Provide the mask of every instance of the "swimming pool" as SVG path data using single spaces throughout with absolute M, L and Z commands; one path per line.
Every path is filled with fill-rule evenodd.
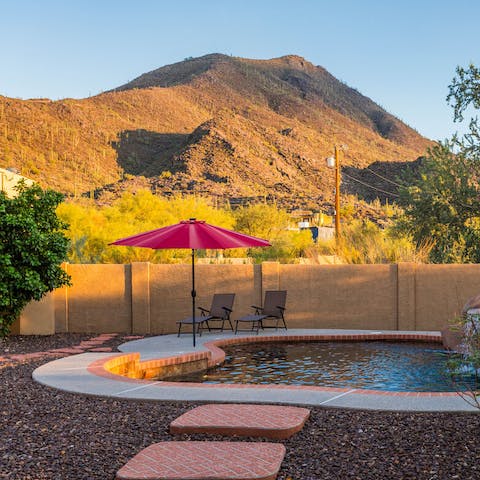
M 412 392 L 446 392 L 455 390 L 446 372 L 446 365 L 449 355 L 439 343 L 374 341 L 323 341 L 321 342 L 276 342 L 245 344 L 223 347 L 226 354 L 225 362 L 218 366 L 205 371 L 168 379 L 171 381 L 209 383 L 242 384 L 276 384 L 352 388 L 387 391 Z

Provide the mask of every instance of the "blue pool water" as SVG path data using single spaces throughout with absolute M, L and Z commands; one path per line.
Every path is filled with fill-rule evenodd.
M 172 380 L 207 383 L 256 384 L 280 384 L 369 389 L 388 391 L 418 391 L 442 392 L 455 390 L 446 372 L 446 362 L 450 355 L 437 343 L 391 342 L 371 341 L 369 342 L 346 342 L 256 343 L 232 346 L 225 349 L 226 359 L 223 364 L 207 371 L 180 377 Z

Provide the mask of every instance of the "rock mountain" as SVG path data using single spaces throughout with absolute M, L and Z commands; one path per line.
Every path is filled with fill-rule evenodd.
M 107 202 L 121 190 L 147 187 L 158 193 L 193 192 L 235 200 L 247 197 L 268 197 L 290 206 L 309 207 L 330 202 L 333 194 L 333 172 L 326 167 L 325 158 L 332 155 L 334 144 L 347 144 L 348 148 L 343 154 L 342 165 L 346 168 L 343 189 L 353 193 L 363 192 L 365 187 L 351 179 L 370 165 L 369 171 L 377 167 L 388 177 L 390 164 L 406 165 L 422 155 L 431 142 L 356 90 L 339 81 L 324 69 L 294 55 L 268 60 L 252 60 L 212 53 L 199 58 L 193 58 L 146 73 L 119 88 L 88 98 L 53 101 L 46 99 L 19 100 L 0 96 L 0 167 L 15 167 L 44 186 L 52 187 L 71 195 L 78 195 L 95 190 L 99 201 Z

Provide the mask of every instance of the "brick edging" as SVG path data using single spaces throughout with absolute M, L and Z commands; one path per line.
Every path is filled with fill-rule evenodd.
M 187 382 L 175 382 L 148 380 L 128 377 L 113 373 L 108 369 L 129 362 L 136 362 L 138 367 L 147 366 L 162 366 L 180 364 L 204 359 L 208 359 L 208 366 L 213 367 L 223 362 L 225 358 L 225 352 L 220 347 L 229 345 L 251 343 L 301 341 L 353 341 L 392 340 L 403 341 L 436 342 L 441 343 L 442 338 L 440 334 L 434 335 L 400 333 L 382 333 L 380 334 L 337 334 L 327 335 L 323 334 L 254 336 L 244 337 L 233 337 L 211 341 L 204 344 L 208 351 L 190 353 L 140 362 L 140 353 L 122 353 L 106 359 L 100 359 L 93 362 L 87 367 L 88 372 L 94 375 L 118 381 L 145 384 L 156 384 L 160 387 L 189 387 L 213 389 L 218 388 L 238 388 L 308 390 L 344 393 L 348 392 L 357 394 L 405 397 L 444 397 L 457 396 L 458 392 L 402 392 L 346 388 L 311 386 L 270 384 L 272 385 L 244 384 L 210 384 Z

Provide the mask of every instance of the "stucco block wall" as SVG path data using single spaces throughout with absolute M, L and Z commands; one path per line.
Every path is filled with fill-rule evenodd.
M 72 287 L 63 288 L 55 293 L 56 312 L 59 317 L 57 323 L 58 331 L 79 332 L 132 332 L 132 304 L 131 265 L 103 264 L 67 264 L 66 269 L 72 278 Z
M 480 293 L 480 265 L 476 264 L 464 265 L 452 265 L 421 265 L 416 269 L 415 280 L 415 330 L 440 330 L 453 317 L 460 314 L 463 306 L 468 298 Z
M 170 333 L 177 330 L 176 321 L 185 317 L 192 316 L 191 290 L 192 286 L 191 265 L 174 265 L 156 264 L 150 266 L 150 294 L 151 306 L 150 313 L 152 333 Z M 260 276 L 260 266 L 252 265 L 225 265 L 195 265 L 195 272 L 196 306 L 210 308 L 213 293 L 236 293 L 233 318 L 241 312 L 250 312 L 251 301 L 259 301 L 255 288 L 259 286 L 260 280 L 254 276 Z
M 396 289 L 397 273 L 397 265 L 280 265 L 280 278 L 278 288 L 287 290 L 288 323 L 293 328 L 343 328 L 366 329 L 397 329 L 397 293 Z
M 45 296 L 39 301 L 34 301 L 28 304 L 22 313 L 20 320 L 13 324 L 12 333 L 23 335 L 50 335 L 55 333 L 55 314 L 54 301 L 55 303 L 53 292 Z
M 334 328 L 400 330 L 440 330 L 459 313 L 467 299 L 480 292 L 480 265 L 419 265 L 408 263 L 393 265 L 282 265 L 276 262 L 266 262 L 261 265 L 246 264 L 208 265 L 196 265 L 196 305 L 209 308 L 213 293 L 236 293 L 233 319 L 252 312 L 251 304 L 261 304 L 265 291 L 271 289 L 284 289 L 288 291 L 286 319 L 290 328 Z M 161 334 L 177 332 L 176 321 L 191 315 L 191 265 L 177 265 L 134 263 L 130 265 L 65 265 L 64 267 L 72 277 L 73 286 L 59 289 L 42 301 L 30 304 L 13 328 L 13 333 L 32 334 L 46 334 L 55 332 L 121 332 Z

